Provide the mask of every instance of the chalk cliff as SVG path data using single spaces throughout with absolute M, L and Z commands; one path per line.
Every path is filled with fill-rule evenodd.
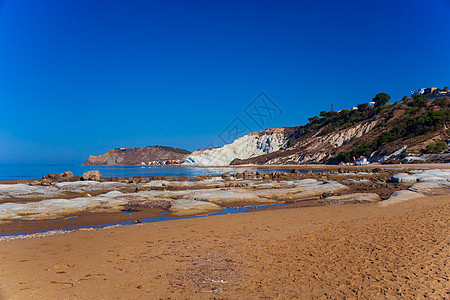
M 202 149 L 192 152 L 183 163 L 184 165 L 207 166 L 220 166 L 229 165 L 235 159 L 247 159 L 276 151 L 282 148 L 283 144 L 287 141 L 287 137 L 293 132 L 293 128 L 276 128 L 272 129 L 267 129 L 257 132 L 250 133 L 233 141 L 233 142 L 222 147 L 209 149 Z

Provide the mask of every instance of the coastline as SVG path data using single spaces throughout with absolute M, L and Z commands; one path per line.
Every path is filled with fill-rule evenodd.
M 336 170 L 341 168 L 347 170 L 365 170 L 363 169 L 371 170 L 376 168 L 385 169 L 450 169 L 450 163 L 435 163 L 413 164 L 380 164 L 374 163 L 369 165 L 352 166 L 342 165 L 332 165 L 316 164 L 294 165 L 247 165 L 231 166 L 234 167 L 239 167 L 243 168 L 248 167 L 267 167 L 281 169 L 294 169 L 317 170 Z
M 113 179 L 102 183 L 77 181 L 70 183 L 59 183 L 55 185 L 63 189 L 41 186 L 40 180 L 27 184 L 29 179 L 12 181 L 2 183 L 22 183 L 21 190 L 14 190 L 14 185 L 5 186 L 4 192 L 12 188 L 10 199 L 7 194 L 0 194 L 0 203 L 9 203 L 3 210 L 3 215 L 16 204 L 24 213 L 13 216 L 0 224 L 0 235 L 10 235 L 52 230 L 69 229 L 76 227 L 93 227 L 136 222 L 155 222 L 151 218 L 159 218 L 164 221 L 169 217 L 182 217 L 166 209 L 139 207 L 129 213 L 124 212 L 123 204 L 113 204 L 113 207 L 108 207 L 107 198 L 101 198 L 109 192 L 122 192 L 113 197 L 147 200 L 172 198 L 175 202 L 184 195 L 193 200 L 206 192 L 204 201 L 208 202 L 212 201 L 219 206 L 186 212 L 191 216 L 206 216 L 218 210 L 276 203 L 287 208 L 331 205 L 336 204 L 367 203 L 386 200 L 393 192 L 406 189 L 411 183 L 387 183 L 393 174 L 398 173 L 400 165 L 391 165 L 387 168 L 378 165 L 366 166 L 332 166 L 324 171 L 324 165 L 307 165 L 301 170 L 317 170 L 313 173 L 292 173 L 293 165 L 287 166 L 274 166 L 267 170 L 276 169 L 274 177 L 268 175 L 247 180 L 243 177 L 223 180 L 219 175 L 200 176 L 192 178 L 169 176 L 164 180 L 157 179 L 153 181 L 149 178 L 142 178 L 135 182 L 134 179 L 122 179 L 118 182 Z M 61 198 L 79 202 L 86 206 L 92 205 L 92 209 L 68 209 L 67 212 L 45 217 L 48 213 L 36 211 L 36 206 L 30 206 L 31 211 L 20 205 L 34 202 L 37 206 L 39 201 Z M 282 188 L 306 179 L 312 192 L 301 197 L 290 197 L 291 191 Z M 328 181 L 334 182 L 344 188 L 344 191 L 327 190 L 317 193 L 313 190 L 319 188 L 313 182 L 324 183 Z M 450 169 L 450 164 L 429 164 L 427 165 L 408 165 L 412 169 Z M 28 218 L 32 211 L 45 215 Z M 349 195 L 348 200 L 340 201 L 338 195 Z M 337 195 L 337 199 L 329 201 L 324 199 L 333 195 Z M 264 190 L 268 188 L 275 189 L 270 195 Z M 242 166 L 240 170 L 251 169 L 251 166 Z M 221 198 L 224 191 L 228 194 L 225 198 Z M 239 199 L 240 195 L 250 200 Z M 57 207 L 49 206 L 50 211 Z M 362 198 L 356 193 L 362 193 Z M 233 211 L 229 213 L 236 213 L 241 211 Z
M 335 165 L 314 164 L 296 165 L 258 165 L 214 166 L 163 166 L 165 167 L 157 166 L 143 166 L 137 165 L 133 166 L 129 165 L 119 166 L 89 166 L 90 168 L 101 167 L 109 167 L 152 168 L 150 169 L 169 168 L 174 169 L 181 168 L 218 169 L 243 169 L 250 168 L 265 169 L 269 170 L 274 169 L 286 170 L 291 169 L 319 171 L 326 171 L 342 169 L 347 170 L 355 170 L 359 171 L 363 170 L 384 169 L 450 169 L 450 163 L 435 163 L 413 164 L 380 164 L 374 163 L 374 164 L 359 166 Z M 21 183 L 33 180 L 40 180 L 40 178 L 23 178 L 19 179 L 15 179 L 4 181 L 0 181 L 0 184 L 11 183 Z M 166 176 L 167 178 L 176 177 L 184 177 L 177 175 L 158 175 L 161 176 Z M 218 174 L 212 176 L 220 176 Z M 70 166 L 68 166 L 69 170 Z
M 113 299 L 125 294 L 129 297 L 195 298 L 276 297 L 360 297 L 364 298 L 387 297 L 415 298 L 420 296 L 443 297 L 448 289 L 448 268 L 447 262 L 449 237 L 447 224 L 450 217 L 450 207 L 447 196 L 433 196 L 407 201 L 385 208 L 370 204 L 266 210 L 238 214 L 125 226 L 98 230 L 80 231 L 40 238 L 6 241 L 1 242 L 0 254 L 2 259 L 0 298 L 55 298 L 68 297 L 88 299 L 103 298 Z

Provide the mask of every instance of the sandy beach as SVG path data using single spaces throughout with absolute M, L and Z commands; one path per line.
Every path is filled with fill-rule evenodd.
M 239 214 L 116 227 L 107 229 L 79 231 L 45 237 L 4 241 L 0 242 L 0 299 L 210 299 L 277 298 L 281 299 L 352 298 L 370 299 L 419 298 L 448 299 L 450 290 L 448 265 L 450 236 L 449 232 L 450 208 L 448 195 L 416 199 L 385 207 L 374 204 L 348 205 L 265 210 Z
M 0 300 L 264 299 L 450 299 L 450 106 L 449 57 L 450 1 L 360 1 L 346 5 L 336 1 L 0 1 Z

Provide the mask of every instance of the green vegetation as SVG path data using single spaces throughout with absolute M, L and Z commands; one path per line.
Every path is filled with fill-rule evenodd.
M 329 111 L 331 112 L 321 111 L 319 116 L 315 116 L 308 119 L 309 123 L 303 126 L 298 127 L 296 136 L 301 136 L 317 130 L 321 130 L 320 135 L 325 135 L 332 132 L 340 127 L 349 128 L 360 122 L 377 116 L 390 109 L 392 105 L 386 104 L 378 106 L 370 109 L 367 103 L 358 105 L 358 110 L 342 110 L 339 112 Z M 295 144 L 295 140 L 294 142 L 291 144 Z M 381 93 L 377 95 L 383 94 Z
M 446 144 L 442 142 L 437 142 L 435 145 L 431 144 L 426 146 L 425 152 L 430 154 L 437 153 L 441 152 L 447 148 Z
M 340 162 L 351 162 L 355 159 L 352 158 L 358 158 L 361 156 L 369 157 L 373 151 L 372 145 L 369 143 L 365 142 L 358 147 L 349 151 L 344 151 L 339 153 L 331 162 L 337 163 Z
M 381 92 L 383 93 L 378 93 L 373 99 L 373 100 L 375 103 L 375 107 L 378 107 L 384 105 L 388 103 L 391 97 L 387 93 Z
M 409 98 L 395 104 L 390 105 L 386 104 L 367 110 L 364 105 L 362 110 L 350 112 L 346 111 L 341 113 L 328 122 L 337 128 L 341 123 L 346 121 L 343 127 L 347 128 L 355 124 L 360 121 L 375 117 L 381 119 L 375 129 L 384 131 L 374 140 L 364 142 L 352 150 L 340 152 L 336 157 L 328 161 L 329 163 L 348 162 L 353 161 L 353 157 L 357 158 L 363 156 L 369 157 L 374 151 L 392 142 L 399 140 L 405 140 L 429 134 L 442 128 L 450 123 L 450 102 L 448 98 L 442 98 L 431 101 L 421 95 L 419 95 L 410 100 Z M 426 148 L 427 153 L 435 153 L 440 152 L 446 149 L 445 143 L 438 143 L 435 145 L 430 145 Z M 394 112 L 399 109 L 406 103 L 407 110 L 404 114 L 394 119 Z M 329 127 L 326 127 L 322 130 L 329 132 Z M 327 120 L 322 120 L 323 125 L 327 123 Z
M 169 151 L 177 153 L 186 154 L 190 154 L 191 152 L 187 150 L 183 149 L 176 148 L 167 146 L 157 146 L 167 151 Z
M 360 104 L 356 107 L 359 109 L 357 110 L 361 112 L 366 111 L 370 108 L 369 107 L 368 103 L 362 103 L 364 104 Z
M 378 120 L 378 123 L 373 130 L 375 134 L 373 139 L 356 139 L 345 142 L 354 146 L 352 150 L 342 151 L 335 157 L 327 161 L 328 163 L 347 162 L 353 161 L 353 157 L 357 158 L 360 156 L 370 157 L 373 152 L 382 149 L 387 149 L 391 143 L 399 141 L 404 141 L 429 134 L 442 129 L 445 125 L 450 126 L 450 100 L 448 97 L 431 100 L 422 95 L 418 95 L 413 98 L 405 96 L 399 101 L 393 104 L 388 104 L 391 97 L 386 93 L 379 93 L 372 99 L 375 103 L 374 107 L 371 107 L 366 103 L 359 104 L 357 110 L 342 110 L 338 112 L 330 111 L 321 111 L 319 115 L 309 118 L 309 123 L 303 126 L 298 127 L 293 140 L 289 142 L 289 147 L 295 146 L 297 139 L 306 139 L 309 135 L 318 134 L 323 136 L 336 131 L 354 126 L 362 122 L 366 122 L 372 120 Z M 429 147 L 426 152 L 433 153 L 445 150 L 440 143 Z

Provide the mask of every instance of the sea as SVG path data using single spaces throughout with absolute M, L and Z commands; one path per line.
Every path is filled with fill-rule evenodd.
M 177 166 L 92 166 L 70 165 L 0 165 L 0 182 L 22 179 L 39 179 L 50 173 L 55 173 L 59 174 L 69 170 L 76 176 L 81 175 L 85 172 L 92 170 L 99 170 L 105 178 L 116 177 L 121 177 L 125 178 L 137 176 L 180 176 L 191 177 L 210 174 L 217 175 L 227 172 L 232 173 L 243 172 L 244 170 L 265 172 L 278 171 L 289 171 L 284 169 L 265 167 L 199 167 Z

